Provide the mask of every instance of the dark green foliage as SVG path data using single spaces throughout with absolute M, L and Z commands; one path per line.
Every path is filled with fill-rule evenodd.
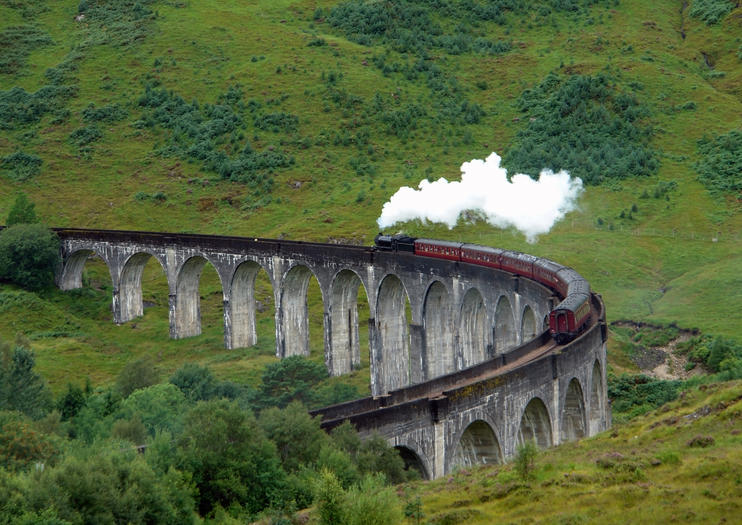
M 60 261 L 59 256 L 59 240 L 53 232 L 39 224 L 16 224 L 0 232 L 0 279 L 5 279 L 30 290 L 38 290 L 51 286 L 54 280 L 55 272 Z
M 728 0 L 693 0 L 691 6 L 690 15 L 703 21 L 709 25 L 715 24 L 722 20 L 726 15 L 730 13 L 735 6 L 735 2 Z
M 47 85 L 32 94 L 17 86 L 5 91 L 0 91 L 0 129 L 7 130 L 37 122 L 45 115 L 52 112 L 62 110 L 68 99 L 76 95 L 78 89 L 74 86 L 58 85 Z
M 199 403 L 187 413 L 184 432 L 179 440 L 179 463 L 182 468 L 193 473 L 192 479 L 198 490 L 198 506 L 200 514 L 206 516 L 217 506 L 236 510 L 243 509 L 249 514 L 254 514 L 276 502 L 285 482 L 285 478 L 275 446 L 264 435 L 252 414 L 235 403 L 224 400 L 213 400 Z
M 84 458 L 68 457 L 56 468 L 48 469 L 41 475 L 34 478 L 26 495 L 30 509 L 39 512 L 49 508 L 59 518 L 75 523 L 90 524 L 130 524 L 139 523 L 180 525 L 195 522 L 192 488 L 183 474 L 172 469 L 163 475 L 156 474 L 142 457 L 138 457 L 135 452 L 101 452 Z
M 39 156 L 26 153 L 20 150 L 1 158 L 0 167 L 10 179 L 17 181 L 24 181 L 39 174 L 41 170 L 42 160 Z
M 8 27 L 0 32 L 0 74 L 15 74 L 24 66 L 29 54 L 34 50 L 40 47 L 53 44 L 53 42 L 47 33 L 32 26 L 17 26 L 15 27 Z
M 52 403 L 51 394 L 44 380 L 34 371 L 35 359 L 33 352 L 21 345 L 17 345 L 11 350 L 7 345 L 3 345 L 0 354 L 0 407 L 7 410 L 16 410 L 33 419 L 38 419 L 42 417 L 51 409 Z
M 91 122 L 98 122 L 102 121 L 107 122 L 113 122 L 121 120 L 127 117 L 127 113 L 119 104 L 111 104 L 96 108 L 95 104 L 91 103 L 83 110 L 82 115 L 84 121 Z
M 82 148 L 101 139 L 103 135 L 101 130 L 95 124 L 82 127 L 77 129 L 72 132 L 69 137 L 70 142 L 79 147 Z
M 609 373 L 608 380 L 608 395 L 612 402 L 612 409 L 615 417 L 622 418 L 632 417 L 646 412 L 673 400 L 677 397 L 682 385 L 682 381 L 669 381 L 654 379 L 644 375 L 633 375 L 623 374 L 619 377 Z
M 277 447 L 283 468 L 288 472 L 297 472 L 302 467 L 313 467 L 318 459 L 322 447 L 329 442 L 329 436 L 320 428 L 320 417 L 313 418 L 309 415 L 305 407 L 299 402 L 292 402 L 285 409 L 271 408 L 262 411 L 259 418 L 259 423 L 265 434 Z
M 115 414 L 116 418 L 131 420 L 137 416 L 152 437 L 159 432 L 166 431 L 174 435 L 178 434 L 183 426 L 183 419 L 187 406 L 187 402 L 182 392 L 176 387 L 168 382 L 136 390 L 131 395 L 121 402 L 119 409 Z
M 185 396 L 188 401 L 192 402 L 209 400 L 216 398 L 238 399 L 245 393 L 245 389 L 241 386 L 228 381 L 220 381 L 215 378 L 209 369 L 194 363 L 186 363 L 170 378 L 169 382 L 178 387 Z
M 152 32 L 153 23 L 156 18 L 156 14 L 150 7 L 155 0 L 80 0 L 77 11 L 85 16 L 85 21 L 96 30 L 95 35 L 103 43 L 123 47 L 132 45 L 141 41 Z
M 232 87 L 227 93 L 220 96 L 216 104 L 201 104 L 196 101 L 189 103 L 173 92 L 148 85 L 138 104 L 145 109 L 144 117 L 136 124 L 145 127 L 159 126 L 170 131 L 166 144 L 159 152 L 166 156 L 174 156 L 202 163 L 204 169 L 218 174 L 222 178 L 245 183 L 250 187 L 253 196 L 267 195 L 272 191 L 273 183 L 272 170 L 290 166 L 294 162 L 293 158 L 271 147 L 265 152 L 256 152 L 244 139 L 246 127 L 244 116 L 248 110 L 253 113 L 259 109 L 254 105 L 244 105 L 240 88 Z M 296 126 L 298 120 L 291 115 L 282 113 L 269 116 L 258 114 L 253 119 L 272 130 L 285 130 Z
M 281 408 L 285 407 L 292 401 L 297 400 L 308 406 L 315 406 L 315 394 L 314 389 L 320 382 L 328 377 L 327 369 L 321 364 L 316 363 L 302 356 L 290 356 L 267 366 L 262 376 L 262 383 L 257 394 L 256 404 L 260 407 L 266 407 L 275 406 Z
M 742 192 L 742 130 L 734 130 L 714 138 L 706 137 L 698 141 L 697 149 L 702 158 L 694 165 L 699 174 L 699 179 L 706 187 L 711 192 L 718 195 L 729 195 L 738 197 Z
M 297 130 L 298 124 L 298 118 L 294 115 L 281 112 L 273 113 L 261 115 L 255 118 L 254 123 L 255 127 L 259 129 L 275 132 L 279 132 L 283 131 L 288 132 L 293 132 Z
M 56 407 L 61 417 L 61 421 L 65 421 L 71 419 L 78 414 L 78 412 L 86 405 L 86 394 L 79 386 L 68 383 L 67 391 L 57 400 Z
M 529 3 L 512 0 L 497 0 L 485 2 L 444 0 L 405 0 L 393 2 L 378 2 L 370 0 L 349 0 L 331 9 L 326 18 L 329 23 L 345 32 L 351 40 L 366 46 L 383 43 L 400 52 L 426 55 L 431 49 L 442 50 L 454 55 L 465 53 L 498 54 L 510 51 L 512 47 L 509 42 L 488 40 L 483 25 L 490 23 L 506 26 L 511 12 L 514 16 L 527 17 L 535 13 L 544 17 L 552 11 L 572 13 L 593 5 L 612 5 L 610 0 L 550 0 L 546 2 Z M 320 19 L 323 13 L 314 12 L 315 19 Z
M 127 363 L 116 378 L 116 388 L 118 392 L 124 399 L 136 390 L 157 384 L 159 380 L 159 372 L 154 361 L 151 357 L 146 356 L 131 362 Z
M 26 19 L 33 19 L 40 14 L 49 10 L 46 0 L 0 0 L 0 5 L 4 5 L 13 9 L 20 10 L 22 16 Z
M 18 224 L 34 224 L 39 222 L 38 218 L 35 212 L 35 204 L 31 201 L 29 201 L 25 193 L 21 192 L 17 196 L 13 206 L 10 211 L 6 220 L 6 226 L 12 226 Z
M 0 467 L 12 471 L 23 470 L 38 462 L 44 464 L 53 462 L 59 452 L 52 438 L 37 431 L 33 428 L 31 421 L 24 417 L 20 412 L 0 410 Z M 2 497 L 0 495 L 0 510 L 3 510 Z
M 519 172 L 535 176 L 544 168 L 556 171 L 565 169 L 588 184 L 599 184 L 607 179 L 620 179 L 632 176 L 645 176 L 655 173 L 659 164 L 655 151 L 647 145 L 653 131 L 641 121 L 649 115 L 649 110 L 638 102 L 633 95 L 621 92 L 608 76 L 601 74 L 591 76 L 576 75 L 565 78 L 550 73 L 540 85 L 521 94 L 518 107 L 530 118 L 527 126 L 518 132 L 514 144 L 504 157 L 503 162 L 512 173 Z

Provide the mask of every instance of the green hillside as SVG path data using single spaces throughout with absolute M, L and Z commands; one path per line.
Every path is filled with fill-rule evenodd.
M 544 256 L 577 269 L 604 298 L 610 323 L 609 362 L 614 373 L 652 371 L 645 355 L 676 350 L 668 377 L 684 378 L 701 370 L 729 372 L 742 360 L 742 139 L 742 7 L 730 0 L 655 1 L 621 0 L 403 0 L 392 2 L 369 0 L 199 0 L 0 0 L 0 222 L 4 221 L 19 192 L 29 195 L 41 220 L 50 226 L 223 234 L 371 245 L 383 204 L 402 186 L 416 187 L 421 180 L 458 179 L 462 163 L 498 152 L 507 168 L 535 175 L 543 168 L 566 169 L 586 183 L 576 208 L 532 244 L 518 230 L 496 228 L 469 212 L 453 227 L 416 220 L 388 228 L 390 232 L 492 245 Z M 223 350 L 220 283 L 213 268 L 206 265 L 200 287 L 203 335 L 185 340 L 169 340 L 167 283 L 159 266 L 151 260 L 144 273 L 145 316 L 119 327 L 110 322 L 111 282 L 103 262 L 90 260 L 86 265 L 83 290 L 31 292 L 0 282 L 0 341 L 17 338 L 35 352 L 37 368 L 58 397 L 72 385 L 111 388 L 126 364 L 146 356 L 154 362 L 163 381 L 188 361 L 208 367 L 219 379 L 259 387 L 265 366 L 274 362 L 273 292 L 264 273 L 257 283 L 259 343 L 251 349 Z M 362 370 L 321 383 L 327 391 L 368 394 L 368 346 L 362 339 Z M 313 279 L 309 289 L 312 361 L 323 362 L 319 286 Z M 658 404 L 638 402 L 617 413 L 625 420 Z M 457 502 L 423 500 L 428 517 Z M 586 474 L 588 496 L 603 479 L 591 465 Z M 610 444 L 569 448 L 571 453 L 601 454 Z M 557 517 L 565 523 L 591 519 L 589 514 Z M 714 348 L 724 348 L 729 360 L 710 358 Z M 516 498 L 533 490 L 516 484 Z M 361 326 L 369 312 L 361 297 Z

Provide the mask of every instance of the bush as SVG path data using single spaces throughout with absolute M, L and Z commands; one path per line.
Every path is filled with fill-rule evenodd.
M 29 54 L 34 50 L 40 47 L 53 44 L 53 41 L 47 33 L 32 26 L 17 26 L 15 27 L 6 27 L 0 34 L 0 74 L 15 74 L 24 67 Z
M 42 163 L 42 159 L 38 155 L 28 154 L 20 150 L 1 158 L 0 169 L 6 171 L 10 179 L 17 181 L 24 181 L 39 174 Z
M 742 191 L 742 130 L 734 130 L 713 138 L 705 137 L 697 142 L 697 151 L 702 157 L 694 166 L 699 175 L 699 179 L 712 194 L 738 196 Z
M 622 93 L 607 75 L 574 75 L 566 78 L 550 73 L 539 86 L 521 93 L 519 101 L 520 109 L 529 116 L 528 125 L 518 132 L 514 145 L 502 159 L 512 174 L 518 172 L 536 176 L 544 167 L 556 171 L 565 169 L 588 184 L 599 184 L 608 179 L 619 179 L 631 176 L 647 176 L 656 172 L 659 165 L 656 152 L 647 145 L 653 129 L 640 121 L 649 115 L 649 109 L 638 102 L 632 94 Z
M 35 205 L 33 202 L 29 201 L 25 193 L 20 192 L 17 196 L 13 206 L 10 211 L 5 224 L 9 227 L 18 224 L 34 224 L 39 222 L 34 209 Z
M 716 24 L 734 9 L 735 3 L 729 0 L 693 0 L 690 11 L 690 16 L 700 19 L 709 25 Z
M 30 290 L 39 290 L 53 285 L 56 270 L 60 262 L 59 254 L 60 246 L 58 237 L 50 230 L 39 224 L 17 224 L 7 228 L 0 233 L 0 279 L 4 279 Z
M 71 143 L 81 148 L 99 140 L 103 135 L 101 130 L 95 125 L 89 125 L 75 130 L 70 134 L 69 139 Z
M 517 447 L 514 463 L 514 467 L 520 478 L 525 481 L 532 478 L 535 467 L 535 459 L 538 453 L 538 448 L 535 442 L 531 440 L 528 440 Z
M 127 112 L 122 107 L 117 104 L 108 105 L 98 108 L 92 103 L 82 111 L 83 120 L 90 122 L 98 122 L 102 121 L 107 122 L 114 122 L 126 118 Z
M 19 344 L 14 347 L 12 351 L 7 345 L 3 345 L 0 354 L 0 407 L 7 410 L 14 410 L 34 419 L 40 419 L 52 408 L 51 394 L 44 380 L 35 371 L 35 357 L 32 351 Z
M 127 363 L 118 375 L 116 379 L 116 388 L 118 392 L 124 399 L 136 390 L 148 387 L 157 384 L 159 380 L 159 373 L 155 364 L 151 357 L 146 356 L 131 362 Z
M 26 469 L 35 463 L 47 464 L 54 461 L 59 452 L 56 446 L 51 438 L 36 431 L 32 426 L 30 421 L 23 417 L 22 413 L 2 410 L 0 414 L 0 466 L 7 470 L 14 471 Z
M 280 465 L 280 461 L 274 444 L 267 440 L 252 414 L 235 403 L 224 400 L 213 400 L 199 403 L 187 413 L 184 431 L 179 440 L 179 463 L 181 468 L 190 472 L 199 494 L 198 507 L 201 515 L 206 516 L 219 506 L 238 512 L 240 508 L 252 515 L 274 504 L 279 503 L 279 496 L 285 485 L 286 476 Z

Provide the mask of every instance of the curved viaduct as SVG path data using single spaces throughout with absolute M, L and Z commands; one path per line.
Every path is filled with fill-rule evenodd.
M 122 324 L 143 314 L 141 278 L 145 264 L 153 257 L 162 266 L 168 282 L 170 337 L 183 338 L 201 334 L 199 280 L 205 264 L 214 265 L 223 291 L 224 339 L 226 348 L 247 347 L 257 343 L 255 277 L 263 269 L 272 283 L 275 304 L 276 356 L 309 355 L 307 288 L 313 275 L 322 293 L 325 361 L 330 375 L 340 375 L 360 366 L 358 291 L 364 288 L 371 314 L 368 323 L 372 397 L 315 411 L 329 429 L 348 419 L 364 434 L 378 433 L 399 449 L 408 464 L 429 478 L 439 477 L 462 465 L 503 461 L 513 456 L 518 443 L 534 438 L 541 447 L 597 433 L 611 425 L 606 395 L 605 315 L 601 299 L 593 295 L 594 313 L 589 329 L 573 342 L 558 347 L 550 340 L 543 321 L 559 299 L 553 291 L 532 280 L 485 267 L 365 247 L 252 238 L 103 230 L 55 229 L 61 241 L 62 268 L 57 281 L 61 289 L 81 288 L 84 263 L 92 256 L 98 256 L 106 263 L 113 283 L 113 319 Z

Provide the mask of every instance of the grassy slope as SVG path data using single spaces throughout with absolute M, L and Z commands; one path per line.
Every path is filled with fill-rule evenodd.
M 738 520 L 742 498 L 741 457 L 738 452 L 742 442 L 742 384 L 734 382 L 689 391 L 683 398 L 595 437 L 541 452 L 536 458 L 533 479 L 522 479 L 510 465 L 503 467 L 488 466 L 461 471 L 453 476 L 430 483 L 409 485 L 404 493 L 412 503 L 419 497 L 426 520 L 435 523 L 502 523 L 513 524 L 536 523 L 720 523 Z M 695 437 L 711 437 L 714 442 L 705 448 L 689 445 Z
M 463 161 L 505 151 L 522 123 L 514 103 L 521 91 L 539 82 L 550 71 L 593 73 L 607 66 L 625 82 L 641 82 L 640 98 L 653 109 L 654 144 L 661 152 L 662 167 L 655 177 L 586 190 L 578 209 L 532 246 L 520 234 L 480 224 L 461 224 L 455 229 L 417 223 L 403 226 L 411 234 L 470 241 L 528 251 L 574 266 L 605 296 L 610 319 L 626 318 L 677 323 L 712 333 L 735 335 L 742 322 L 740 204 L 713 199 L 694 178 L 695 141 L 705 133 L 723 133 L 738 124 L 742 108 L 742 65 L 736 56 L 742 24 L 738 8 L 721 25 L 711 27 L 684 16 L 685 39 L 680 37 L 680 3 L 624 0 L 613 10 L 594 9 L 603 23 L 589 24 L 555 15 L 556 27 L 515 22 L 509 34 L 501 27 L 492 28 L 492 39 L 514 39 L 514 51 L 496 57 L 436 55 L 436 60 L 446 72 L 457 77 L 467 96 L 488 111 L 481 123 L 466 127 L 474 139 L 467 143 L 456 129 L 449 138 L 425 124 L 406 142 L 372 127 L 374 177 L 355 175 L 348 162 L 358 150 L 341 146 L 283 147 L 297 159 L 294 167 L 276 172 L 275 203 L 252 211 L 240 207 L 248 192 L 243 185 L 217 180 L 195 163 L 154 155 L 153 148 L 165 138 L 162 131 L 131 127 L 143 111 L 136 105 L 148 74 L 189 100 L 212 101 L 230 85 L 241 84 L 247 99 L 265 100 L 288 95 L 276 109 L 299 116 L 299 137 L 316 137 L 321 129 L 335 130 L 344 113 L 326 102 L 322 71 L 342 72 L 338 86 L 368 101 L 377 92 L 387 95 L 399 88 L 405 101 L 430 92 L 397 76 L 386 77 L 368 62 L 379 50 L 349 42 L 325 23 L 311 22 L 315 7 L 331 7 L 334 2 L 294 1 L 245 3 L 237 1 L 155 2 L 159 17 L 149 35 L 137 45 L 122 49 L 104 45 L 87 48 L 78 73 L 79 95 L 68 103 L 72 118 L 54 126 L 47 115 L 39 125 L 0 134 L 0 155 L 21 146 L 45 159 L 41 174 L 25 183 L 8 182 L 0 187 L 0 217 L 21 189 L 32 195 L 43 218 L 52 225 L 240 234 L 324 241 L 333 237 L 371 243 L 381 206 L 401 184 L 415 185 L 423 176 L 455 178 Z M 203 283 L 205 334 L 188 342 L 167 340 L 166 291 L 156 267 L 149 268 L 145 290 L 156 304 L 134 328 L 109 325 L 105 290 L 93 292 L 98 310 L 73 316 L 83 334 L 35 339 L 40 365 L 56 386 L 65 383 L 68 370 L 83 370 L 99 381 L 109 380 L 126 360 L 142 353 L 159 356 L 168 371 L 187 358 L 213 364 L 231 377 L 255 378 L 255 370 L 271 355 L 272 322 L 269 308 L 263 316 L 259 349 L 229 354 L 221 350 L 218 284 L 213 275 Z M 3 87 L 17 85 L 32 91 L 42 85 L 45 69 L 61 62 L 72 45 L 84 41 L 93 30 L 73 20 L 78 2 L 59 0 L 32 22 L 50 33 L 56 44 L 32 52 L 26 68 L 16 76 L 0 78 Z M 81 158 L 66 137 L 83 124 L 80 113 L 91 101 L 97 104 L 120 103 L 130 112 L 125 121 L 101 125 L 104 135 L 89 159 Z M 30 328 L 24 307 L 17 307 L 0 321 L 0 333 L 7 339 L 19 330 L 32 333 L 54 330 L 56 321 Z M 669 201 L 639 198 L 662 179 L 679 182 Z M 284 136 L 261 131 L 255 141 L 250 131 L 247 138 L 259 149 L 278 144 Z M 47 300 L 60 305 L 58 319 L 66 319 L 76 296 L 53 294 Z M 0 5 L 0 18 L 7 25 L 26 23 L 16 11 Z M 138 191 L 167 193 L 164 204 L 133 199 Z M 321 360 L 320 318 L 312 324 L 313 353 Z M 701 51 L 710 56 L 725 77 L 710 78 Z M 636 203 L 640 210 L 633 221 L 620 221 L 618 213 Z M 316 35 L 326 39 L 327 46 L 307 47 Z M 694 112 L 674 109 L 690 100 L 696 104 Z M 208 185 L 187 183 L 195 177 L 212 179 Z M 261 354 L 256 366 L 241 357 Z M 597 226 L 598 216 L 615 227 Z M 484 79 L 486 90 L 474 87 Z

